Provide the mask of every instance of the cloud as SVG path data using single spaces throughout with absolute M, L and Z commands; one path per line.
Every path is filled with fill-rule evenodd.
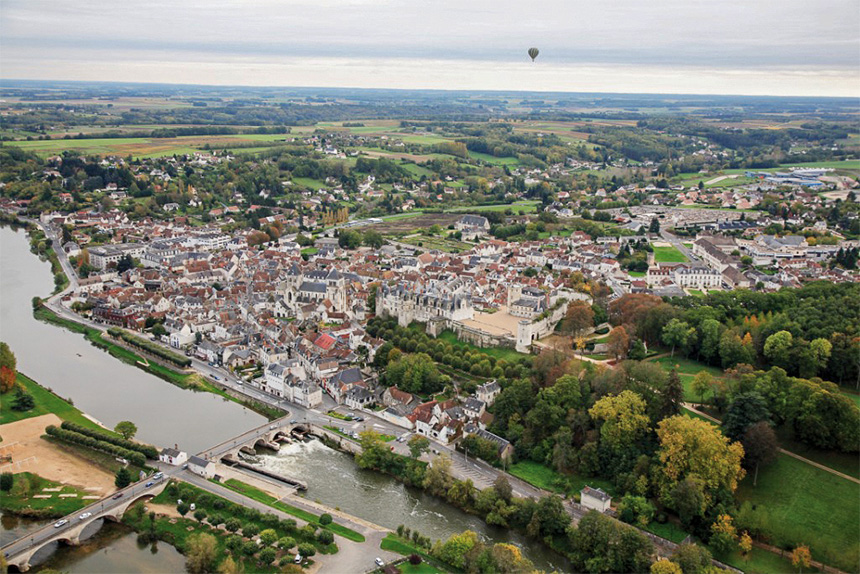
M 545 86 L 579 84 L 572 78 L 552 78 L 572 70 L 624 70 L 626 91 L 645 91 L 656 83 L 672 92 L 724 89 L 705 74 L 692 87 L 687 70 L 712 70 L 727 82 L 725 90 L 743 89 L 742 76 L 750 84 L 744 91 L 765 89 L 824 91 L 824 79 L 839 77 L 833 92 L 856 92 L 860 66 L 860 35 L 855 0 L 725 0 L 721 2 L 694 0 L 663 0 L 657 3 L 634 0 L 513 2 L 502 0 L 331 0 L 137 1 L 79 0 L 70 3 L 51 0 L 4 0 L 0 5 L 2 44 L 0 59 L 2 77 L 67 77 L 68 69 L 59 60 L 97 62 L 101 69 L 137 70 L 137 81 L 171 81 L 183 77 L 211 77 L 218 61 L 220 83 L 262 83 L 246 70 L 230 70 L 236 60 L 256 70 L 288 69 L 292 78 L 329 85 L 339 77 L 363 84 L 400 85 L 409 79 L 425 87 L 434 78 L 441 88 L 479 78 L 497 86 L 508 68 L 526 62 L 525 50 L 532 45 L 540 46 L 539 72 L 531 82 Z M 367 79 L 345 74 L 339 62 L 350 62 L 346 70 L 374 70 L 378 75 Z M 593 76 L 588 83 L 618 86 L 618 78 Z M 86 79 L 102 79 L 95 70 L 82 70 Z M 460 79 L 445 70 L 462 70 L 466 78 Z M 333 63 L 335 70 L 320 70 L 323 62 Z M 46 51 L 59 61 L 52 68 Z M 793 86 L 785 79 L 793 77 L 802 84 Z M 164 68 L 151 65 L 163 58 Z M 438 62 L 430 72 L 426 62 Z

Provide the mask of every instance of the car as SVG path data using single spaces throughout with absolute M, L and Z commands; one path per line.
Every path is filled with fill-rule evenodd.
M 291 419 L 289 422 L 289 424 L 296 424 L 298 421 L 295 419 Z
M 188 464 L 187 463 L 182 465 L 182 469 L 185 470 L 188 468 Z
M 277 425 L 275 424 L 273 424 L 269 426 L 269 430 L 273 430 L 277 428 Z
M 115 500 L 120 498 L 124 496 L 123 495 L 124 493 L 120 493 L 122 492 L 116 494 L 111 498 Z
M 364 417 L 360 416 L 356 416 L 354 419 L 355 421 L 362 422 L 364 421 Z
M 145 488 L 148 488 L 154 485 L 154 482 L 152 481 L 150 481 L 145 484 Z
M 152 477 L 157 480 L 158 480 L 163 478 L 163 472 L 158 472 Z
M 298 553 L 295 557 L 294 562 L 296 564 L 301 564 L 303 560 L 303 557 L 299 554 Z
M 67 524 L 68 524 L 68 520 L 64 519 L 62 519 L 54 523 L 54 528 L 59 528 Z
M 92 516 L 92 513 L 88 512 L 84 512 L 86 513 L 82 513 L 79 517 L 78 516 L 79 520 L 84 520 L 89 517 Z
M 212 379 L 217 381 L 218 379 L 219 381 L 219 377 L 216 375 L 212 374 L 210 375 Z
M 376 565 L 380 567 L 384 567 L 385 566 L 385 562 L 379 557 L 376 557 L 375 560 Z

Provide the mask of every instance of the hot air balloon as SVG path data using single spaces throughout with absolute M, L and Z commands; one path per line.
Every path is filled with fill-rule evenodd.
M 539 54 L 539 50 L 535 47 L 530 47 L 532 48 L 529 48 L 527 53 L 531 58 L 533 62 L 535 59 Z

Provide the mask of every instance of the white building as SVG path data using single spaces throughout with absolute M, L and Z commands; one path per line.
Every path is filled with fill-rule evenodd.
M 606 493 L 600 489 L 594 489 L 586 485 L 581 491 L 581 498 L 580 502 L 584 507 L 602 512 L 609 510 L 611 503 L 611 497 Z

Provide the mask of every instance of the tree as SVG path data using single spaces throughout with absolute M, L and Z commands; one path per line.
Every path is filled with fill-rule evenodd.
M 131 269 L 135 266 L 133 259 L 130 255 L 127 254 L 122 256 L 119 260 L 116 265 L 116 270 L 118 273 L 122 273 Z
M 260 532 L 259 537 L 262 544 L 266 546 L 270 546 L 278 540 L 278 536 L 276 530 L 269 528 L 271 529 L 266 529 Z
M 332 532 L 328 530 L 321 530 L 317 535 L 317 539 L 321 544 L 326 545 L 333 543 L 334 539 L 334 536 Z
M 802 574 L 803 568 L 808 568 L 811 564 L 811 555 L 808 546 L 804 545 L 799 545 L 791 552 L 791 559 L 792 565 L 798 569 Z
M 833 346 L 827 339 L 822 338 L 818 338 L 811 341 L 809 344 L 810 351 L 815 361 L 815 372 L 811 374 L 814 375 L 826 368 L 832 352 Z
M 653 217 L 649 225 L 649 233 L 653 233 L 655 234 L 660 232 L 660 223 L 658 219 L 659 218 Z
M 17 369 L 16 364 L 16 357 L 6 342 L 0 342 L 0 393 L 6 393 L 15 386 Z
M 614 396 L 610 395 L 600 398 L 589 411 L 589 415 L 596 421 L 603 421 L 600 432 L 602 442 L 611 448 L 619 450 L 633 444 L 649 430 L 649 419 L 646 413 L 646 402 L 637 394 L 627 389 Z
M 138 430 L 135 424 L 129 421 L 120 421 L 115 427 L 114 431 L 121 435 L 124 439 L 128 440 L 134 437 Z
M 765 400 L 759 393 L 753 391 L 737 395 L 729 406 L 723 419 L 722 426 L 724 434 L 733 440 L 741 440 L 749 426 L 762 421 L 770 421 L 771 415 Z
M 124 488 L 128 486 L 131 482 L 131 475 L 129 471 L 126 467 L 121 467 L 117 472 L 115 478 L 115 485 L 119 488 Z
M 362 240 L 362 236 L 357 231 L 349 230 L 341 230 L 338 236 L 338 244 L 341 248 L 350 250 L 358 248 L 361 244 Z
M 400 389 L 412 393 L 428 393 L 441 391 L 444 385 L 443 379 L 431 357 L 425 353 L 404 354 L 388 364 L 385 379 L 386 383 L 390 386 L 396 386 Z
M 15 395 L 12 402 L 11 407 L 12 410 L 22 412 L 30 410 L 35 407 L 35 401 L 31 394 L 26 392 L 22 386 L 17 386 Z
M 324 513 L 320 516 L 319 520 L 319 524 L 323 526 L 330 525 L 333 521 L 333 520 L 332 516 L 328 513 Z
M 365 246 L 371 247 L 375 249 L 378 249 L 382 247 L 384 243 L 384 239 L 382 235 L 378 232 L 373 230 L 367 230 L 363 235 L 362 241 Z
M 267 566 L 271 565 L 274 561 L 277 555 L 277 552 L 274 548 L 268 547 L 262 549 L 259 553 L 258 558 L 258 562 L 263 565 Z
M 533 564 L 526 558 L 522 554 L 519 548 L 513 544 L 501 543 L 497 543 L 493 545 L 491 552 L 492 560 L 495 564 L 496 568 L 495 570 L 501 574 L 512 573 L 530 573 L 535 571 Z
M 236 517 L 232 517 L 227 519 L 225 523 L 225 528 L 230 532 L 236 532 L 241 528 L 242 524 L 240 520 Z
M 196 533 L 187 538 L 185 551 L 187 563 L 186 564 L 188 571 L 194 574 L 203 574 L 213 571 L 218 550 L 217 540 L 213 535 L 205 533 Z
M 583 301 L 574 301 L 568 305 L 562 324 L 562 331 L 575 336 L 579 336 L 587 330 L 593 327 L 594 316 L 594 312 L 591 305 Z
M 9 472 L 3 472 L 0 476 L 0 491 L 7 492 L 11 491 L 14 484 L 14 475 Z
M 714 319 L 710 318 L 701 322 L 698 329 L 700 341 L 699 351 L 703 359 L 709 363 L 715 362 L 719 357 L 719 349 L 722 326 L 720 322 Z
M 680 566 L 669 560 L 664 558 L 660 558 L 653 563 L 650 568 L 650 574 L 683 574 Z
M 689 324 L 676 318 L 672 318 L 663 328 L 661 334 L 661 340 L 666 344 L 672 347 L 671 355 L 673 358 L 676 346 L 684 348 L 695 335 L 695 329 L 689 326 Z
M 705 507 L 709 507 L 717 494 L 722 491 L 733 493 L 744 474 L 741 464 L 744 453 L 741 443 L 732 443 L 713 425 L 706 421 L 678 415 L 663 420 L 658 424 L 657 433 L 660 447 L 657 452 L 660 463 L 656 475 L 662 499 L 668 504 L 672 504 L 672 491 L 679 482 L 688 477 L 693 477 L 702 481 Z
M 617 326 L 612 329 L 609 334 L 607 340 L 609 351 L 617 361 L 627 356 L 627 353 L 630 346 L 630 339 L 625 328 L 622 326 Z
M 660 418 L 666 418 L 680 413 L 683 402 L 683 397 L 684 389 L 676 369 L 671 369 L 666 385 L 661 395 L 661 399 Z
M 286 536 L 279 539 L 277 543 L 278 548 L 282 550 L 288 550 L 296 545 L 296 541 L 293 537 Z
M 704 403 L 704 397 L 707 392 L 712 389 L 714 378 L 708 371 L 700 371 L 694 378 L 691 385 L 692 391 L 698 395 L 700 399 L 700 403 Z
M 626 494 L 621 500 L 618 507 L 619 518 L 625 522 L 631 524 L 635 523 L 644 528 L 652 521 L 655 511 L 654 505 L 643 496 L 637 496 L 630 494 Z
M 779 450 L 779 443 L 776 434 L 771 426 L 768 422 L 762 421 L 752 425 L 747 428 L 742 440 L 745 453 L 745 463 L 755 469 L 754 480 L 754 486 L 756 485 L 758 470 L 760 465 L 768 465 L 776 460 Z
M 228 555 L 221 564 L 218 569 L 218 574 L 244 574 L 245 570 L 243 564 L 240 562 L 236 562 L 233 557 Z
M 752 539 L 748 532 L 744 531 L 740 536 L 738 542 L 738 546 L 745 559 L 752 549 L 753 543 Z
M 730 552 L 734 549 L 738 539 L 738 534 L 730 516 L 727 514 L 721 514 L 711 526 L 711 535 L 710 544 L 718 553 L 723 554 Z
M 190 510 L 190 506 L 189 503 L 183 501 L 177 505 L 177 511 L 180 515 L 184 517 Z
M 451 466 L 451 460 L 447 455 L 443 454 L 434 459 L 427 468 L 424 479 L 423 486 L 429 493 L 438 496 L 444 496 L 450 488 L 452 480 L 450 472 Z
M 504 475 L 500 474 L 495 479 L 492 487 L 495 491 L 499 498 L 507 502 L 510 502 L 512 497 L 512 488 L 510 483 Z
M 458 569 L 462 570 L 466 570 L 467 554 L 480 543 L 477 534 L 469 529 L 459 534 L 453 534 L 443 543 L 434 549 L 434 556 L 440 560 Z
M 207 516 L 207 511 L 201 508 L 200 508 L 196 510 L 195 511 L 193 515 L 195 519 L 199 522 L 202 522 Z
M 313 544 L 307 543 L 300 543 L 297 548 L 298 553 L 305 558 L 310 557 L 316 554 L 316 549 Z
M 678 564 L 684 574 L 702 574 L 708 570 L 711 565 L 712 556 L 706 548 L 693 543 L 683 543 L 673 552 L 672 561 Z
M 793 343 L 793 338 L 791 333 L 783 330 L 775 333 L 767 338 L 764 345 L 763 352 L 764 356 L 770 360 L 771 364 L 788 369 L 791 359 L 791 350 Z
M 430 445 L 429 439 L 421 435 L 416 434 L 409 438 L 408 445 L 411 456 L 416 459 L 420 458 L 421 455 L 429 449 Z

